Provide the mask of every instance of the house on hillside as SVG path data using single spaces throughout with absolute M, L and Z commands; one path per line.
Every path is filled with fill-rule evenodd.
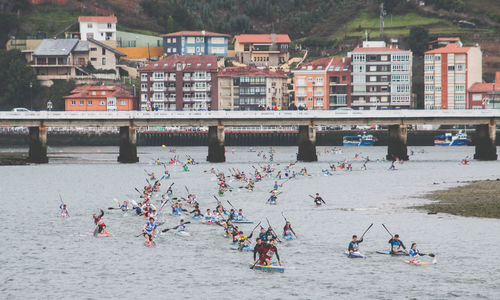
M 116 28 L 117 20 L 116 16 L 113 15 L 109 16 L 80 16 L 78 20 L 80 28 L 80 33 L 81 39 L 85 41 L 89 39 L 93 39 L 99 41 L 116 41 Z M 116 44 L 112 45 L 112 46 L 116 47 Z
M 287 78 L 284 72 L 275 72 L 265 68 L 252 66 L 244 67 L 230 67 L 222 68 L 217 75 L 218 81 L 218 110 L 262 110 L 267 108 L 274 109 L 284 109 L 288 107 Z
M 468 99 L 469 99 L 467 108 L 472 109 L 481 109 L 485 108 L 490 109 L 500 109 L 500 72 L 496 72 L 495 77 L 495 81 L 492 83 L 474 83 L 468 90 Z
M 133 95 L 120 87 L 116 86 L 97 86 L 83 85 L 85 86 L 80 86 L 71 91 L 69 96 L 65 96 L 65 111 L 128 111 L 135 110 L 136 104 Z
M 239 62 L 247 65 L 252 64 L 258 66 L 277 66 L 285 63 L 290 59 L 289 48 L 291 41 L 287 34 L 244 34 L 236 35 L 233 40 L 235 56 Z
M 31 66 L 37 76 L 38 80 L 47 81 L 58 79 L 119 79 L 119 69 L 117 66 L 119 60 L 124 54 L 105 44 L 91 38 L 86 41 L 74 39 L 44 39 L 32 54 Z M 89 61 L 97 71 L 93 73 L 88 70 L 87 66 Z
M 163 39 L 164 55 L 213 55 L 221 57 L 227 56 L 228 52 L 228 42 L 230 35 L 205 31 L 183 31 L 172 33 L 162 35 Z

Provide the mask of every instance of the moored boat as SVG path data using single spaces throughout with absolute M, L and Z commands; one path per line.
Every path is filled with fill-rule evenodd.
M 376 143 L 376 139 L 373 135 L 369 134 L 363 133 L 363 135 L 351 136 L 344 136 L 343 139 L 343 145 L 346 146 L 372 146 Z
M 461 131 L 460 132 L 454 135 L 451 133 L 446 133 L 445 135 L 441 136 L 435 136 L 434 141 L 434 145 L 437 146 L 467 146 L 471 144 L 471 140 L 466 133 L 465 133 Z

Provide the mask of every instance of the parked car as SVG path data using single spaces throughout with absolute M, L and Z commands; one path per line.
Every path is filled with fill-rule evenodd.
M 26 108 L 19 107 L 17 108 L 13 108 L 12 111 L 15 112 L 27 112 L 31 111 Z

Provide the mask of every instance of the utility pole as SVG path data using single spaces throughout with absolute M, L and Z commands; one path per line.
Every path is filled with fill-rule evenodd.
M 384 17 L 386 14 L 386 12 L 384 10 L 384 2 L 380 3 L 380 38 L 383 39 L 384 31 Z

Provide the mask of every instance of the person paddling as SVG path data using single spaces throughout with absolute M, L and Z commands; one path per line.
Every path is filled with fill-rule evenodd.
M 98 228 L 96 233 L 106 233 L 106 226 L 102 218 L 104 216 L 104 212 L 101 208 L 100 211 L 100 213 L 98 217 L 96 214 L 93 215 L 93 219 L 95 224 Z
M 265 251 L 266 247 L 265 246 L 262 242 L 262 240 L 260 237 L 256 239 L 256 244 L 254 248 L 253 255 L 254 265 L 257 264 L 258 261 L 260 265 L 263 265 L 265 262 Z M 257 256 L 258 254 L 258 258 L 257 260 Z
M 319 193 L 316 193 L 314 200 L 314 201 L 317 206 L 321 206 L 322 204 L 326 204 L 326 202 L 321 198 L 323 197 L 320 197 Z
M 297 237 L 291 226 L 291 225 L 290 221 L 286 221 L 286 223 L 283 229 L 283 237 L 290 236 L 291 239 L 292 234 L 292 232 L 294 236 Z
M 421 253 L 420 250 L 417 249 L 417 245 L 416 243 L 412 243 L 411 248 L 409 251 L 409 254 L 411 258 L 411 262 L 414 263 L 418 263 L 420 262 L 419 257 L 428 255 L 429 256 L 434 257 L 434 254 L 429 254 Z
M 70 216 L 68 211 L 67 208 L 66 204 L 62 203 L 61 203 L 60 207 L 59 207 L 61 211 L 61 215 L 63 218 L 68 217 Z
M 393 254 L 398 254 L 404 251 L 405 252 L 406 252 L 406 248 L 403 242 L 399 239 L 399 235 L 397 234 L 395 234 L 389 241 L 388 243 L 391 244 L 391 248 L 390 253 Z
M 265 246 L 265 255 L 264 257 L 266 266 L 271 264 L 271 260 L 275 254 L 279 265 L 281 266 L 281 262 L 279 256 L 278 251 L 275 245 L 275 240 L 274 238 L 270 240 L 267 246 Z
M 145 238 L 145 242 L 149 245 L 151 245 L 153 241 L 153 237 L 155 236 L 156 232 L 157 224 L 155 223 L 155 219 L 152 217 L 150 217 L 148 223 L 147 221 L 143 228 L 143 234 Z
M 125 200 L 122 204 L 121 206 L 120 204 L 120 210 L 124 213 L 128 211 L 128 201 Z
M 173 229 L 178 231 L 179 232 L 185 231 L 186 227 L 186 226 L 183 219 L 181 219 L 179 223 L 180 224 L 174 227 L 173 228 Z
M 271 195 L 267 202 L 270 204 L 276 204 L 277 198 L 277 196 L 275 192 L 273 191 L 271 194 Z
M 244 247 L 248 247 L 249 245 L 249 240 L 253 235 L 253 231 L 249 236 L 245 236 L 243 233 L 243 231 L 239 231 L 238 244 L 238 250 L 241 251 L 242 251 Z
M 352 241 L 349 243 L 348 250 L 351 256 L 354 253 L 359 253 L 359 244 L 363 242 L 363 237 L 361 237 L 358 241 L 357 235 L 353 235 L 352 237 Z

